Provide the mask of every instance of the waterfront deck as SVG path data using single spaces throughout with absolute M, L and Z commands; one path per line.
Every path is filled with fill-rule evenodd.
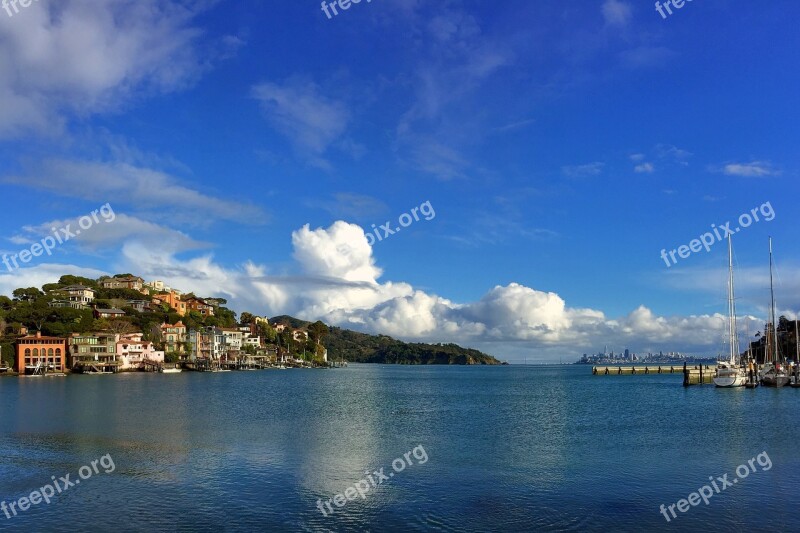
M 592 366 L 592 375 L 649 375 L 672 374 L 682 374 L 684 379 L 683 382 L 684 386 L 713 383 L 713 378 L 716 366 L 705 364 L 695 364 L 693 365 L 684 364 L 680 365 L 643 365 L 621 366 L 614 365 L 596 366 Z

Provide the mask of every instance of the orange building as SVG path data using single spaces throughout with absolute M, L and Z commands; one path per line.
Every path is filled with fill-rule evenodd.
M 173 291 L 168 292 L 170 293 L 156 294 L 152 299 L 154 303 L 158 304 L 165 303 L 172 309 L 176 311 L 179 316 L 184 316 L 187 311 L 187 306 L 185 302 L 181 301 L 180 295 Z
M 17 339 L 15 343 L 15 370 L 20 374 L 26 373 L 26 368 L 31 371 L 38 366 L 41 368 L 46 366 L 48 371 L 64 372 L 66 368 L 66 339 L 57 337 L 47 337 L 38 332 L 34 335 L 30 335 Z

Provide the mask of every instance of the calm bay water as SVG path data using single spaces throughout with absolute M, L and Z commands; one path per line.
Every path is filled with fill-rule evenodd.
M 353 365 L 346 369 L 323 371 L 300 370 L 162 375 L 145 374 L 0 379 L 0 499 L 10 503 L 68 472 L 75 481 L 79 468 L 109 453 L 115 471 L 98 473 L 62 493 L 49 505 L 42 503 L 10 519 L 0 513 L 0 530 L 18 531 L 235 531 L 416 530 L 421 531 L 692 530 L 747 529 L 800 530 L 800 429 L 797 422 L 800 389 L 719 390 L 710 386 L 682 388 L 680 375 L 593 377 L 588 366 L 548 367 L 416 367 Z M 766 451 L 774 467 L 766 472 L 756 463 L 756 472 L 668 523 L 659 512 L 660 504 L 671 505 L 726 472 L 732 480 L 737 466 Z M 379 469 L 392 473 L 392 461 L 421 445 L 429 459 L 423 465 L 411 455 L 411 466 L 326 518 L 316 506 Z

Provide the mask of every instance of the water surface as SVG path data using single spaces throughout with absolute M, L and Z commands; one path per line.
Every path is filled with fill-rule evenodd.
M 0 529 L 12 531 L 190 531 L 343 531 L 347 530 L 404 531 L 602 531 L 760 529 L 797 530 L 800 459 L 797 453 L 800 389 L 721 390 L 708 386 L 683 389 L 680 375 L 640 376 L 592 376 L 588 366 L 434 367 L 351 365 L 348 369 L 92 376 L 0 379 L 0 499 L 11 502 L 69 472 L 73 481 L 81 467 L 108 454 L 114 459 L 114 472 L 102 470 L 57 496 L 49 505 L 42 503 L 9 519 L 0 513 Z M 735 467 L 766 451 L 773 467 L 765 472 L 756 462 L 756 472 L 667 523 L 658 506 L 673 504 L 709 482 L 709 476 L 735 475 Z M 381 468 L 389 475 L 393 461 L 421 445 L 428 460 L 423 464 L 411 454 L 411 466 L 325 517 L 316 506 L 318 499 L 327 500 Z

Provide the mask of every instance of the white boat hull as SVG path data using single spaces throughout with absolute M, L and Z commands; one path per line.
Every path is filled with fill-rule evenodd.
M 743 369 L 718 368 L 715 376 L 713 379 L 715 386 L 723 388 L 741 387 L 745 385 L 747 381 L 747 375 L 745 370 Z

